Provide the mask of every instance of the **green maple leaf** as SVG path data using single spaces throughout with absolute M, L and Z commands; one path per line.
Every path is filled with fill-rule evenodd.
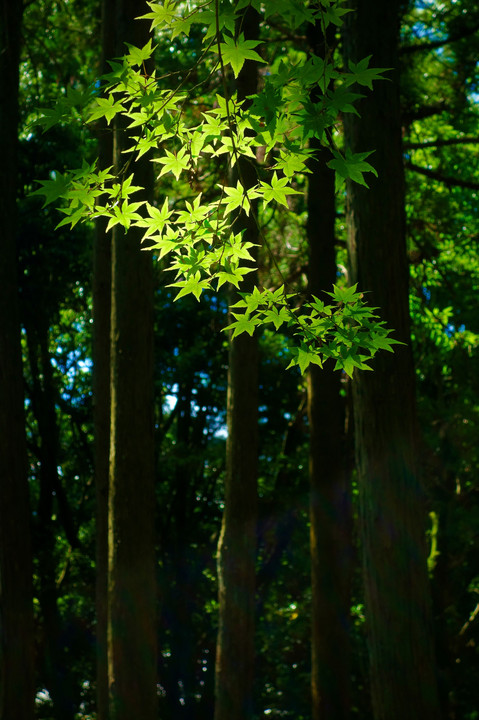
M 196 22 L 199 22 L 197 17 L 198 13 L 195 13 L 189 16 L 181 18 L 177 18 L 171 27 L 171 40 L 182 33 L 189 35 L 191 25 Z
M 403 345 L 406 344 L 402 342 L 389 337 L 387 334 L 384 334 L 373 332 L 371 334 L 371 343 L 375 349 L 383 349 L 390 352 L 394 352 L 391 345 L 395 344 L 399 344 Z M 386 331 L 388 334 L 391 331 Z
M 207 205 L 201 203 L 202 194 L 200 193 L 195 199 L 192 204 L 186 201 L 186 210 L 177 212 L 177 222 L 183 224 L 190 226 L 196 223 L 200 223 L 206 218 L 209 213 L 209 209 Z
M 336 363 L 336 369 L 340 369 L 340 367 L 344 370 L 349 377 L 352 377 L 354 368 L 356 364 L 355 360 L 350 356 L 349 356 L 339 361 L 339 359 Z
M 119 223 L 128 230 L 132 222 L 141 219 L 141 216 L 136 212 L 144 203 L 144 201 L 132 203 L 124 202 L 121 206 L 117 205 L 113 208 L 114 216 L 110 218 L 110 220 L 105 231 L 108 232 L 110 228 Z
M 333 285 L 333 292 L 325 292 L 339 302 L 345 303 L 352 302 L 360 298 L 360 293 L 356 293 L 357 283 L 349 287 L 343 288 Z
M 267 125 L 274 123 L 278 110 L 281 105 L 281 88 L 274 86 L 272 82 L 266 81 L 265 85 L 260 94 L 251 96 L 253 101 L 249 111 L 251 115 L 255 115 L 264 118 Z
M 157 234 L 161 236 L 169 219 L 173 213 L 173 211 L 169 211 L 168 204 L 168 199 L 166 198 L 161 209 L 157 208 L 146 202 L 146 206 L 149 218 L 142 218 L 135 223 L 136 226 L 148 228 L 143 237 L 143 241 L 155 234 Z
M 160 250 L 160 259 L 174 250 L 177 250 L 182 241 L 178 239 L 178 232 L 172 229 L 169 225 L 166 230 L 165 236 L 161 237 L 156 236 L 151 239 L 155 240 L 154 244 L 148 246 L 147 250 Z
M 71 203 L 72 207 L 76 207 L 80 205 L 92 210 L 95 204 L 96 198 L 107 191 L 94 188 L 79 182 L 73 182 L 71 187 L 67 194 L 68 199 L 72 201 Z
M 302 0 L 275 0 L 275 2 L 265 3 L 266 18 L 278 12 L 286 21 L 289 27 L 294 30 L 295 29 L 304 22 L 314 22 L 314 13 L 306 7 L 306 3 Z
M 39 108 L 38 110 L 41 114 L 41 116 L 37 118 L 31 123 L 31 128 L 38 125 L 43 127 L 42 133 L 46 131 L 63 120 L 69 117 L 69 112 L 64 104 L 58 102 L 54 108 Z
M 218 280 L 218 290 L 224 283 L 228 282 L 238 288 L 244 276 L 245 275 L 254 270 L 254 268 L 246 267 L 240 267 L 235 263 L 228 262 L 224 264 L 224 269 L 217 272 L 215 276 Z
M 176 2 L 173 0 L 166 0 L 162 3 L 146 2 L 152 11 L 135 19 L 152 19 L 151 30 L 162 27 L 164 25 L 169 25 L 175 17 L 176 11 Z
M 345 13 L 351 12 L 352 9 L 340 8 L 332 4 L 328 9 L 317 15 L 321 20 L 321 25 L 324 33 L 331 22 L 332 23 L 339 27 L 343 24 L 342 17 Z
M 188 169 L 189 163 L 189 156 L 186 156 L 187 151 L 187 147 L 182 147 L 177 154 L 171 153 L 170 151 L 166 151 L 166 156 L 158 159 L 154 159 L 153 162 L 158 162 L 164 165 L 160 173 L 159 177 L 171 171 L 178 181 L 181 173 L 181 172 Z
M 134 179 L 134 173 L 123 179 L 120 183 L 113 184 L 111 193 L 112 197 L 115 197 L 125 199 L 130 195 L 134 193 L 144 189 L 142 186 L 136 186 L 131 184 Z
M 198 270 L 195 274 L 183 280 L 170 284 L 168 287 L 179 287 L 181 288 L 175 298 L 175 301 L 182 297 L 192 293 L 199 301 L 202 291 L 210 288 L 210 282 L 207 280 L 201 280 L 201 275 Z
M 250 208 L 250 199 L 257 197 L 257 193 L 251 189 L 246 191 L 242 184 L 238 181 L 236 187 L 224 187 L 222 188 L 227 197 L 223 198 L 222 202 L 226 205 L 225 212 L 229 213 L 238 208 L 242 208 L 249 216 Z
M 298 364 L 303 375 L 310 364 L 315 364 L 322 368 L 322 361 L 318 354 L 310 350 L 308 346 L 302 343 L 301 346 L 293 349 L 295 355 L 289 364 L 288 368 Z
M 233 37 L 224 36 L 225 42 L 220 44 L 220 49 L 224 64 L 231 64 L 236 79 L 243 66 L 245 61 L 249 59 L 264 63 L 265 62 L 258 53 L 253 50 L 261 41 L 245 40 L 242 32 L 236 41 Z
M 125 109 L 120 101 L 116 101 L 112 94 L 107 98 L 97 98 L 94 106 L 88 118 L 87 122 L 91 122 L 102 117 L 106 118 L 108 124 L 110 124 L 111 120 L 120 112 Z
M 285 176 L 290 180 L 299 173 L 309 173 L 312 171 L 306 167 L 306 162 L 312 153 L 312 151 L 304 150 L 296 153 L 292 153 L 281 149 L 280 152 L 280 158 L 275 164 L 274 169 L 282 170 Z
M 344 370 L 349 377 L 352 377 L 353 373 L 355 367 L 362 370 L 373 370 L 364 361 L 366 357 L 362 355 L 350 355 L 350 354 L 345 357 L 341 357 L 336 360 L 335 370 Z
M 125 43 L 129 51 L 126 57 L 126 61 L 131 67 L 138 66 L 142 66 L 144 62 L 150 58 L 153 52 L 154 48 L 152 48 L 152 40 L 150 39 L 141 49 L 128 43 Z
M 386 79 L 381 74 L 390 70 L 393 68 L 368 68 L 369 62 L 372 56 L 370 55 L 359 62 L 355 63 L 350 60 L 349 63 L 349 68 L 351 72 L 351 75 L 345 77 L 345 83 L 348 85 L 355 83 L 366 86 L 372 91 L 372 81 L 380 79 Z
M 248 242 L 243 242 L 240 234 L 231 236 L 226 247 L 229 247 L 231 256 L 237 260 L 242 259 L 254 262 L 254 258 L 249 251 L 250 248 L 255 247 L 254 243 Z
M 377 172 L 374 167 L 365 161 L 365 158 L 372 154 L 373 151 L 361 153 L 353 153 L 348 149 L 343 157 L 337 150 L 333 151 L 335 158 L 327 163 L 328 167 L 336 171 L 341 178 L 345 179 L 349 178 L 361 185 L 368 187 L 363 175 L 364 172 L 372 172 L 377 178 Z
M 238 314 L 232 313 L 237 320 L 223 329 L 226 330 L 233 330 L 232 339 L 241 333 L 246 332 L 251 336 L 253 335 L 256 325 L 258 325 L 258 321 L 256 318 L 252 318 L 246 313 L 242 314 Z
M 237 16 L 234 8 L 223 7 L 219 13 L 217 24 L 215 11 L 203 11 L 197 15 L 197 21 L 201 22 L 206 28 L 205 40 L 215 36 L 218 31 L 222 31 L 225 28 L 234 35 Z M 206 6 L 209 3 L 205 3 Z
M 72 180 L 71 176 L 54 171 L 50 174 L 54 175 L 52 180 L 40 181 L 41 187 L 31 192 L 30 195 L 42 195 L 46 198 L 43 207 L 55 201 L 61 197 L 65 197 L 71 186 Z
M 287 177 L 279 178 L 278 177 L 276 172 L 274 172 L 271 184 L 261 181 L 262 193 L 265 203 L 271 202 L 271 200 L 275 200 L 286 207 L 288 207 L 286 196 L 292 194 L 300 194 L 299 192 L 287 186 L 289 181 Z
M 263 315 L 263 321 L 266 323 L 271 323 L 274 325 L 276 332 L 285 323 L 289 323 L 290 317 L 288 310 L 283 306 L 279 311 L 278 308 L 273 308 L 265 311 Z
M 342 86 L 328 93 L 330 104 L 337 112 L 359 114 L 354 105 L 356 101 L 364 97 L 362 94 L 349 91 L 346 86 Z
M 57 229 L 63 226 L 68 225 L 72 228 L 80 221 L 84 220 L 86 214 L 83 206 L 78 207 L 76 211 L 72 205 L 68 208 L 59 208 L 59 210 L 67 215 L 63 220 L 58 223 L 55 229 Z

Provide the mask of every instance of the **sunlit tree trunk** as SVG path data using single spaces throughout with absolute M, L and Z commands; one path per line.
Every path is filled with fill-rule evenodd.
M 226 453 L 225 504 L 218 550 L 219 620 L 216 660 L 215 693 L 215 720 L 250 720 L 253 716 L 255 582 L 256 532 L 257 521 L 258 387 L 258 339 L 244 334 L 230 341 L 227 401 L 227 417 L 228 435 Z M 246 61 L 236 81 L 237 99 L 243 99 L 257 91 L 257 63 Z M 254 217 L 242 214 L 234 231 L 244 230 L 243 240 L 257 244 L 258 232 Z M 241 27 L 246 39 L 257 38 L 259 15 L 249 8 L 244 15 Z M 251 163 L 240 162 L 240 172 L 244 187 L 252 187 L 256 182 L 256 172 Z M 242 286 L 243 291 L 251 290 L 254 279 L 251 272 Z
M 113 231 L 112 254 L 111 340 L 111 417 L 109 507 L 108 646 L 108 664 L 111 720 L 157 720 L 156 662 L 156 618 L 154 513 L 155 509 L 153 442 L 153 318 L 152 259 L 150 254 L 141 251 L 139 233 L 133 229 L 125 233 L 117 227 Z M 142 47 L 148 40 L 148 23 L 133 19 L 148 10 L 146 3 L 132 0 L 118 0 L 108 22 L 115 23 L 116 39 L 115 55 L 125 52 L 124 41 Z M 117 121 L 114 133 L 114 161 L 118 168 L 125 158 L 121 153 L 127 143 L 126 122 Z M 147 158 L 134 164 L 135 182 L 147 188 L 152 188 L 151 164 Z
M 401 2 L 378 3 L 373 0 L 355 0 L 344 35 L 346 59 L 356 61 L 372 54 L 371 66 L 394 68 L 388 74 L 388 80 L 376 83 L 374 90 L 358 107 L 361 118 L 348 114 L 345 126 L 347 146 L 354 152 L 374 150 L 371 160 L 378 172 L 379 179 L 369 176 L 370 191 L 354 183 L 348 187 L 349 248 L 353 282 L 359 282 L 360 289 L 369 291 L 368 300 L 395 331 L 394 336 L 408 344 L 396 348 L 394 355 L 382 351 L 373 362 L 374 372 L 354 373 L 356 452 L 360 493 L 360 523 L 373 709 L 376 720 L 430 720 L 441 717 L 437 696 L 431 625 L 430 595 L 426 565 L 424 498 L 418 464 L 414 369 L 410 343 L 408 304 L 408 274 L 405 239 L 403 166 L 402 162 L 397 53 Z
M 0 6 L 0 153 L 2 165 L 0 176 L 0 248 L 1 252 L 0 273 L 0 678 L 0 720 L 32 720 L 34 710 L 32 578 L 29 507 L 24 416 L 17 274 L 16 219 L 18 95 L 20 40 L 22 16 L 22 3 L 3 0 Z

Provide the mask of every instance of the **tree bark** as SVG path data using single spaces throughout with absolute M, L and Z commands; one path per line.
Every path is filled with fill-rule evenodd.
M 346 720 L 350 715 L 351 694 L 350 681 L 350 628 L 351 520 L 346 447 L 344 402 L 340 395 L 341 375 L 333 370 L 333 365 L 328 362 L 323 369 L 311 365 L 308 376 L 309 462 L 310 492 L 310 536 L 312 595 L 312 662 L 311 679 L 313 720 Z M 336 202 L 335 197 L 335 173 L 326 166 L 332 154 L 314 138 L 309 145 L 315 152 L 310 168 L 307 204 L 308 211 L 307 232 L 309 251 L 308 274 L 309 292 L 319 297 L 337 281 L 335 237 Z M 331 61 L 336 32 L 334 26 L 330 26 L 325 37 L 318 24 L 309 28 L 308 37 L 313 53 Z M 313 102 L 320 100 L 314 93 Z
M 215 720 L 249 720 L 253 717 L 255 574 L 257 513 L 258 395 L 258 342 L 256 336 L 250 337 L 244 334 L 230 340 L 227 401 L 227 419 L 228 435 L 226 452 L 225 505 L 218 548 L 219 624 L 216 655 L 215 696 Z M 257 91 L 257 62 L 246 61 L 236 81 L 237 98 L 241 100 Z M 243 240 L 258 243 L 258 232 L 253 210 L 249 217 L 243 213 L 235 226 L 235 233 L 244 228 Z M 259 30 L 259 15 L 250 7 L 243 16 L 242 29 L 246 39 L 257 39 Z M 244 187 L 251 188 L 256 182 L 256 170 L 250 163 L 239 161 L 239 170 Z M 250 272 L 242 286 L 243 291 L 251 290 L 254 282 L 254 274 Z
M 58 503 L 58 515 L 62 514 L 59 500 L 63 493 L 58 474 L 58 431 L 55 404 L 55 393 L 50 355 L 48 351 L 49 332 L 48 321 L 43 312 L 44 305 L 39 302 L 38 312 L 34 309 L 32 318 L 26 318 L 26 332 L 30 370 L 32 379 L 31 404 L 37 423 L 40 442 L 38 455 L 39 465 L 40 494 L 35 516 L 34 537 L 38 568 L 38 597 L 43 623 L 41 666 L 46 687 L 50 694 L 53 705 L 52 713 L 55 720 L 73 720 L 75 712 L 71 674 L 65 652 L 65 630 L 59 610 L 56 577 L 55 547 L 57 530 L 52 515 L 54 511 L 54 497 Z M 71 532 L 67 532 L 67 539 L 75 545 Z
M 362 546 L 373 709 L 376 720 L 430 719 L 442 717 L 438 703 L 431 626 L 430 594 L 426 563 L 424 495 L 418 466 L 414 368 L 410 344 L 408 305 L 408 273 L 405 237 L 404 198 L 397 53 L 401 4 L 399 0 L 381 4 L 371 0 L 355 0 L 344 34 L 345 59 L 356 61 L 372 54 L 371 66 L 393 68 L 387 81 L 375 83 L 374 92 L 359 104 L 360 119 L 348 114 L 345 124 L 347 146 L 354 152 L 374 150 L 372 161 L 379 175 L 378 179 L 369 177 L 370 191 L 354 183 L 348 186 L 348 241 L 353 282 L 359 282 L 360 289 L 369 291 L 369 303 L 380 308 L 381 316 L 395 331 L 394 336 L 408 345 L 398 347 L 393 355 L 382 351 L 373 362 L 374 372 L 354 373 L 354 394 L 356 449 L 360 495 L 360 529 Z
M 308 377 L 308 412 L 310 435 L 309 468 L 310 482 L 310 538 L 312 585 L 312 720 L 346 720 L 350 715 L 350 579 L 351 565 L 350 508 L 344 426 L 344 404 L 340 395 L 341 375 L 333 370 L 333 365 L 327 362 L 323 369 L 311 365 Z M 335 174 L 325 165 L 331 154 L 317 143 L 310 143 L 317 148 L 315 158 L 311 165 L 312 173 L 309 177 L 307 230 L 309 247 L 309 291 L 319 297 L 336 282 L 335 229 Z
M 110 707 L 110 720 L 156 720 L 157 710 L 156 665 L 156 606 L 154 514 L 155 509 L 153 440 L 153 288 L 151 255 L 140 251 L 140 234 L 134 228 L 125 233 L 117 227 L 113 231 L 112 254 L 111 340 L 111 413 L 109 511 L 108 648 Z M 133 19 L 147 10 L 146 3 L 138 3 L 133 0 L 118 0 L 109 22 L 115 23 L 117 55 L 124 53 L 124 41 L 142 48 L 149 38 L 147 24 Z M 152 188 L 153 180 L 150 160 L 144 159 L 134 163 L 135 182 L 148 189 Z M 125 123 L 117 121 L 114 133 L 114 159 L 118 168 L 124 157 L 121 153 L 127 139 Z
M 98 218 L 96 225 L 93 254 L 93 279 L 92 283 L 93 301 L 93 401 L 94 431 L 94 463 L 96 506 L 96 690 L 98 720 L 109 720 L 109 706 L 107 643 L 108 613 L 108 508 L 110 432 L 110 328 L 111 306 L 111 233 L 105 233 L 107 223 L 104 218 Z M 115 0 L 103 0 L 101 9 L 102 47 L 101 72 L 105 73 L 108 69 L 107 60 L 115 56 L 115 24 L 112 20 L 115 7 Z M 98 142 L 99 166 L 103 169 L 113 165 L 113 131 L 105 123 L 100 124 Z
M 0 173 L 0 242 L 1 252 L 0 275 L 0 671 L 1 678 L 0 697 L 0 719 L 32 720 L 34 712 L 33 632 L 32 579 L 29 506 L 24 415 L 17 273 L 16 216 L 18 108 L 18 91 L 22 3 L 2 0 L 0 11 L 0 154 L 3 169 Z

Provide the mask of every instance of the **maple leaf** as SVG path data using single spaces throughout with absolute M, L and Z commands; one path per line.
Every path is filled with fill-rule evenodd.
M 256 51 L 253 50 L 261 41 L 245 40 L 242 32 L 236 40 L 232 37 L 224 36 L 225 42 L 220 44 L 220 49 L 224 64 L 231 64 L 236 79 L 246 60 L 253 60 L 264 63 L 265 62 Z
M 377 178 L 377 172 L 372 165 L 365 161 L 365 158 L 369 156 L 372 152 L 357 153 L 353 154 L 348 148 L 344 157 L 338 151 L 333 151 L 335 158 L 327 163 L 328 167 L 336 171 L 340 177 L 344 179 L 349 178 L 361 185 L 368 187 L 363 175 L 364 172 L 372 172 Z

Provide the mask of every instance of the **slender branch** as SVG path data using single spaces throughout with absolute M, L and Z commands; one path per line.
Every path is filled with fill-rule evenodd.
M 441 48 L 448 44 L 462 40 L 476 33 L 479 29 L 479 23 L 477 23 L 468 28 L 464 28 L 460 31 L 457 31 L 440 40 L 422 43 L 411 43 L 400 48 L 400 54 L 408 54 L 416 52 L 423 52 L 436 49 Z
M 405 142 L 402 146 L 406 149 L 421 149 L 439 147 L 468 144 L 479 144 L 479 137 L 467 136 L 445 139 L 439 139 L 421 142 Z
M 470 181 L 466 181 L 442 175 L 440 172 L 431 169 L 418 166 L 412 163 L 406 163 L 407 168 L 434 180 L 442 183 L 448 187 L 458 187 L 475 190 L 479 190 L 479 182 Z
M 444 100 L 433 104 L 421 106 L 415 109 L 406 110 L 402 115 L 403 122 L 410 123 L 416 120 L 424 119 L 443 112 L 449 108 Z
M 459 632 L 459 636 L 462 636 L 466 632 L 469 627 L 474 621 L 479 614 L 479 603 L 478 603 L 466 622 L 463 625 Z

